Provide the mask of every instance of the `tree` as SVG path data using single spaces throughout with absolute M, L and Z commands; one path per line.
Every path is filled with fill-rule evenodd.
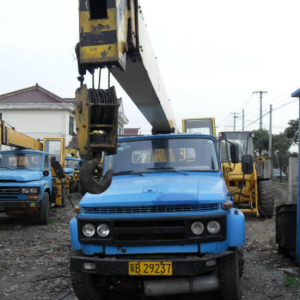
M 274 162 L 273 166 L 277 165 L 280 170 L 281 174 L 282 173 L 284 165 L 286 168 L 288 165 L 288 161 L 290 153 L 289 151 L 288 151 L 292 143 L 291 139 L 288 138 L 285 133 L 280 133 L 278 134 L 273 136 L 273 162 Z
M 284 133 L 290 141 L 291 145 L 298 145 L 299 143 L 299 119 L 293 119 L 288 122 L 289 125 L 290 126 L 285 129 Z
M 269 131 L 265 129 L 257 129 L 259 130 L 254 130 L 253 133 L 255 134 L 254 143 L 254 151 L 257 155 L 261 155 L 264 156 L 268 155 L 269 147 Z M 261 150 L 261 154 L 259 154 L 260 152 Z

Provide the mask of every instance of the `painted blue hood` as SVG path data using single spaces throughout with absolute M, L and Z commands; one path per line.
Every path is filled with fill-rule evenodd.
M 12 170 L 5 170 L 1 169 L 0 172 L 0 181 L 3 180 L 13 180 L 17 182 L 24 182 L 37 181 L 42 179 L 43 177 L 43 175 L 41 171 L 22 170 L 18 169 Z
M 74 170 L 74 168 L 66 167 L 65 169 L 64 167 L 64 171 L 66 174 L 70 174 L 71 173 L 72 174 Z
M 135 175 L 115 176 L 109 189 L 103 193 L 98 195 L 86 194 L 80 202 L 80 206 L 89 207 L 105 206 L 144 205 L 165 205 L 186 204 L 209 203 L 218 203 L 228 199 L 226 186 L 224 180 L 219 173 L 208 173 L 196 174 L 191 172 L 186 175 L 178 173 L 143 174 L 143 177 Z

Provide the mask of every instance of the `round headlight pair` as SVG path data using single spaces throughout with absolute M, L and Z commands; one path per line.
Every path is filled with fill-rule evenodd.
M 94 225 L 90 223 L 86 224 L 85 224 L 82 229 L 83 234 L 87 237 L 91 237 L 95 235 L 96 229 Z M 97 232 L 99 236 L 104 237 L 108 236 L 110 232 L 109 226 L 106 224 L 99 224 L 97 228 Z
M 38 192 L 38 188 L 34 187 L 36 188 L 22 188 L 21 191 L 22 194 L 37 194 Z
M 207 229 L 210 234 L 217 234 L 220 230 L 220 224 L 216 221 L 210 221 L 207 225 Z M 200 222 L 194 222 L 193 224 L 192 222 L 191 229 L 192 233 L 196 235 L 200 235 L 203 233 L 204 229 L 204 225 Z

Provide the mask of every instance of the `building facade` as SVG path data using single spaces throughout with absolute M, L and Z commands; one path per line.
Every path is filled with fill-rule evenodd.
M 74 108 L 75 98 L 62 98 L 52 93 L 37 84 L 31 87 L 6 94 L 0 95 L 0 116 L 6 123 L 20 132 L 37 139 L 42 139 L 45 137 L 62 137 L 65 139 L 67 148 L 73 137 L 76 133 L 76 127 L 74 113 Z M 125 117 L 123 106 L 121 101 L 120 106 L 118 120 L 118 130 L 119 134 L 124 132 L 124 125 L 128 123 L 128 119 Z

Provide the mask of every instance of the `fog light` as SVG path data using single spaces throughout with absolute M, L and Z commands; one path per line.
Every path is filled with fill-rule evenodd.
M 206 267 L 216 266 L 215 265 L 217 264 L 217 260 L 215 259 L 210 260 L 206 261 Z
M 210 221 L 207 225 L 207 229 L 209 232 L 209 233 L 213 234 L 217 234 L 220 230 L 220 224 L 216 221 Z
M 95 228 L 93 224 L 87 223 L 89 224 L 85 224 L 82 229 L 83 234 L 87 237 L 92 237 L 95 233 Z
M 191 226 L 191 230 L 193 234 L 198 235 L 202 234 L 204 230 L 204 225 L 200 222 L 194 222 Z
M 100 224 L 97 228 L 97 232 L 101 237 L 105 237 L 109 235 L 110 231 L 109 226 L 106 224 Z
M 83 268 L 86 270 L 96 270 L 96 264 L 94 263 L 88 262 L 84 262 Z

